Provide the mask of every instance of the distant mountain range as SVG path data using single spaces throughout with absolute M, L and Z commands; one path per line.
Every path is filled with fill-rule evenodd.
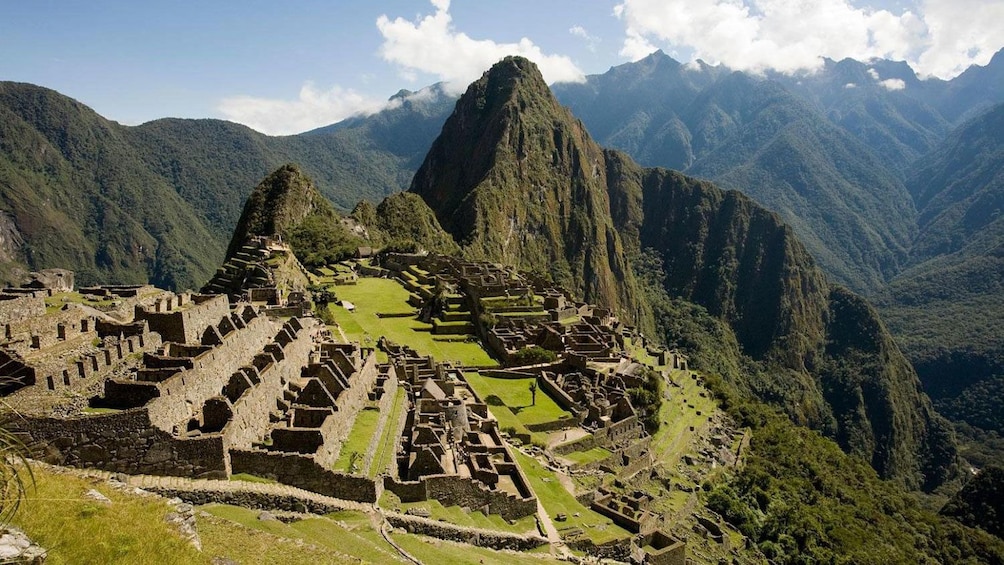
M 830 278 L 875 299 L 940 407 L 955 418 L 993 429 L 1004 429 L 986 410 L 968 414 L 973 394 L 982 398 L 1001 387 L 1004 347 L 997 338 L 1003 314 L 999 239 L 1000 103 L 1004 101 L 1004 52 L 950 81 L 920 80 L 906 64 L 887 61 L 829 61 L 813 76 L 753 75 L 701 64 L 683 65 L 660 52 L 574 84 L 555 85 L 554 94 L 582 122 L 544 146 L 584 184 L 594 174 L 610 177 L 618 171 L 593 171 L 590 162 L 616 168 L 623 158 L 586 149 L 586 161 L 572 162 L 567 145 L 587 132 L 601 145 L 622 150 L 644 166 L 665 166 L 741 191 L 781 216 Z M 60 266 L 76 269 L 81 283 L 149 281 L 173 288 L 200 287 L 219 265 L 247 194 L 266 174 L 285 162 L 296 162 L 335 206 L 347 212 L 362 198 L 374 202 L 409 186 L 457 102 L 435 85 L 419 95 L 402 90 L 389 109 L 294 136 L 270 137 L 225 121 L 164 119 L 133 127 L 117 125 L 60 93 L 32 85 L 0 82 L 0 273 L 13 280 L 21 270 Z M 575 249 L 553 260 L 582 290 L 612 297 L 615 285 L 640 284 L 615 259 L 618 247 L 637 254 L 623 233 L 587 233 L 590 241 L 611 246 L 607 257 L 586 256 Z M 536 242 L 493 241 L 473 201 L 452 203 L 450 212 L 438 211 L 442 225 L 486 253 L 506 243 L 516 259 L 535 246 L 567 241 L 586 223 L 571 217 L 534 235 Z M 621 208 L 633 202 L 612 190 L 602 195 L 569 185 L 567 195 Z M 612 303 L 638 310 L 629 289 Z M 414 179 L 416 192 L 441 190 L 422 180 L 424 172 Z M 501 186 L 524 172 L 517 167 L 495 181 Z M 640 229 L 637 225 L 613 223 L 614 229 Z M 519 140 L 508 140 L 518 156 Z M 644 214 L 666 214 L 656 206 Z

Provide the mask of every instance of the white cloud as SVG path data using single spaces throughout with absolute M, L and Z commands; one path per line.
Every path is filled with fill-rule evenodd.
M 908 61 L 920 74 L 951 77 L 973 63 L 985 64 L 1004 43 L 999 24 L 1004 18 L 1004 3 L 999 0 L 921 0 L 916 12 L 906 9 L 896 13 L 884 9 L 857 7 L 848 0 L 623 0 L 613 11 L 625 26 L 625 37 L 621 55 L 633 59 L 646 55 L 657 45 L 687 48 L 697 58 L 742 70 L 758 72 L 768 69 L 789 72 L 819 69 L 823 56 L 838 60 L 847 57 L 863 60 L 882 58 Z
M 906 88 L 906 84 L 904 80 L 896 78 L 892 78 L 883 80 L 878 71 L 874 68 L 869 68 L 867 72 L 869 76 L 884 88 L 891 91 L 902 90 Z
M 585 28 L 580 25 L 574 25 L 569 29 L 569 33 L 574 36 L 585 40 L 587 44 L 587 48 L 592 52 L 596 52 L 600 41 L 599 37 L 589 34 Z
M 906 83 L 901 79 L 892 78 L 880 81 L 879 84 L 886 89 L 891 91 L 902 90 L 906 88 Z
M 388 102 L 369 98 L 353 90 L 335 86 L 328 90 L 319 90 L 313 83 L 308 81 L 302 87 L 297 98 L 293 100 L 272 99 L 247 96 L 237 96 L 225 98 L 218 104 L 217 109 L 225 118 L 248 126 L 263 133 L 274 135 L 285 135 L 298 133 L 337 122 L 354 115 L 369 114 L 388 107 Z
M 419 72 L 432 74 L 445 83 L 451 91 L 459 92 L 500 59 L 508 55 L 521 55 L 536 63 L 547 82 L 579 82 L 584 80 L 584 73 L 565 55 L 546 54 L 527 37 L 516 43 L 500 43 L 487 39 L 474 39 L 455 29 L 449 10 L 449 0 L 431 0 L 436 12 L 413 21 L 398 17 L 392 20 L 383 14 L 375 22 L 384 39 L 379 52 L 384 60 L 398 65 L 405 80 L 416 80 Z
M 844 85 L 845 90 L 846 89 L 852 89 L 857 88 L 857 84 L 853 83 L 848 83 Z
M 999 0 L 925 0 L 921 7 L 930 35 L 928 48 L 923 51 L 916 62 L 916 66 L 922 73 L 946 78 L 955 76 L 973 64 L 985 65 L 1004 43 L 1004 36 L 1001 32 L 1004 19 L 1004 3 Z

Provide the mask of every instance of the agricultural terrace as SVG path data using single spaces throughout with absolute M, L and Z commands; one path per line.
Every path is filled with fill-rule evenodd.
M 462 365 L 492 367 L 498 365 L 476 341 L 469 341 L 466 336 L 442 336 L 431 333 L 432 325 L 416 320 L 415 309 L 407 302 L 409 294 L 396 280 L 379 278 L 360 278 L 357 284 L 332 287 L 340 302 L 329 304 L 329 308 L 347 341 L 357 341 L 365 346 L 374 346 L 379 338 L 383 336 L 395 343 L 410 346 L 422 355 L 433 355 L 437 361 L 458 363 Z M 342 300 L 354 304 L 355 309 L 352 313 L 340 305 Z
M 586 536 L 596 544 L 601 544 L 615 540 L 631 537 L 631 533 L 615 524 L 608 518 L 583 505 L 568 491 L 556 475 L 535 459 L 517 450 L 515 454 L 517 462 L 528 478 L 535 493 L 549 516 L 554 520 L 557 515 L 564 514 L 567 519 L 563 522 L 554 521 L 554 525 L 563 537 L 582 535 Z

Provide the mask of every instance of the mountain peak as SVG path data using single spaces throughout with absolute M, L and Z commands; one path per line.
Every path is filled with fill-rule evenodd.
M 546 275 L 584 298 L 634 317 L 637 313 L 633 279 L 623 257 L 621 241 L 612 224 L 603 152 L 575 118 L 557 102 L 534 63 L 522 57 L 505 57 L 471 85 L 462 96 L 414 178 L 410 190 L 425 199 L 441 224 L 459 242 L 469 257 L 499 261 Z
M 287 163 L 266 176 L 252 191 L 248 197 L 227 251 L 228 258 L 237 253 L 248 238 L 255 236 L 285 235 L 287 231 L 298 225 L 308 216 L 315 214 L 329 215 L 333 218 L 337 216 L 331 204 L 323 197 L 309 177 L 300 170 L 299 166 L 293 163 Z

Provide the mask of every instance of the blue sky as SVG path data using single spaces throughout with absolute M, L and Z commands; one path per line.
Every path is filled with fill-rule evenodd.
M 1004 42 L 999 26 L 1004 19 L 1004 0 L 918 0 L 914 1 L 814 0 L 565 0 L 489 2 L 475 0 L 243 2 L 51 1 L 4 2 L 0 14 L 0 79 L 37 83 L 74 97 L 115 121 L 134 124 L 160 117 L 218 117 L 245 123 L 267 133 L 292 133 L 331 123 L 352 114 L 379 110 L 401 87 L 416 90 L 441 80 L 458 91 L 504 54 L 520 53 L 536 61 L 549 81 L 579 80 L 660 48 L 683 62 L 696 58 L 754 72 L 768 68 L 803 73 L 817 67 L 821 56 L 905 59 L 921 73 L 950 78 L 972 63 L 984 64 Z

